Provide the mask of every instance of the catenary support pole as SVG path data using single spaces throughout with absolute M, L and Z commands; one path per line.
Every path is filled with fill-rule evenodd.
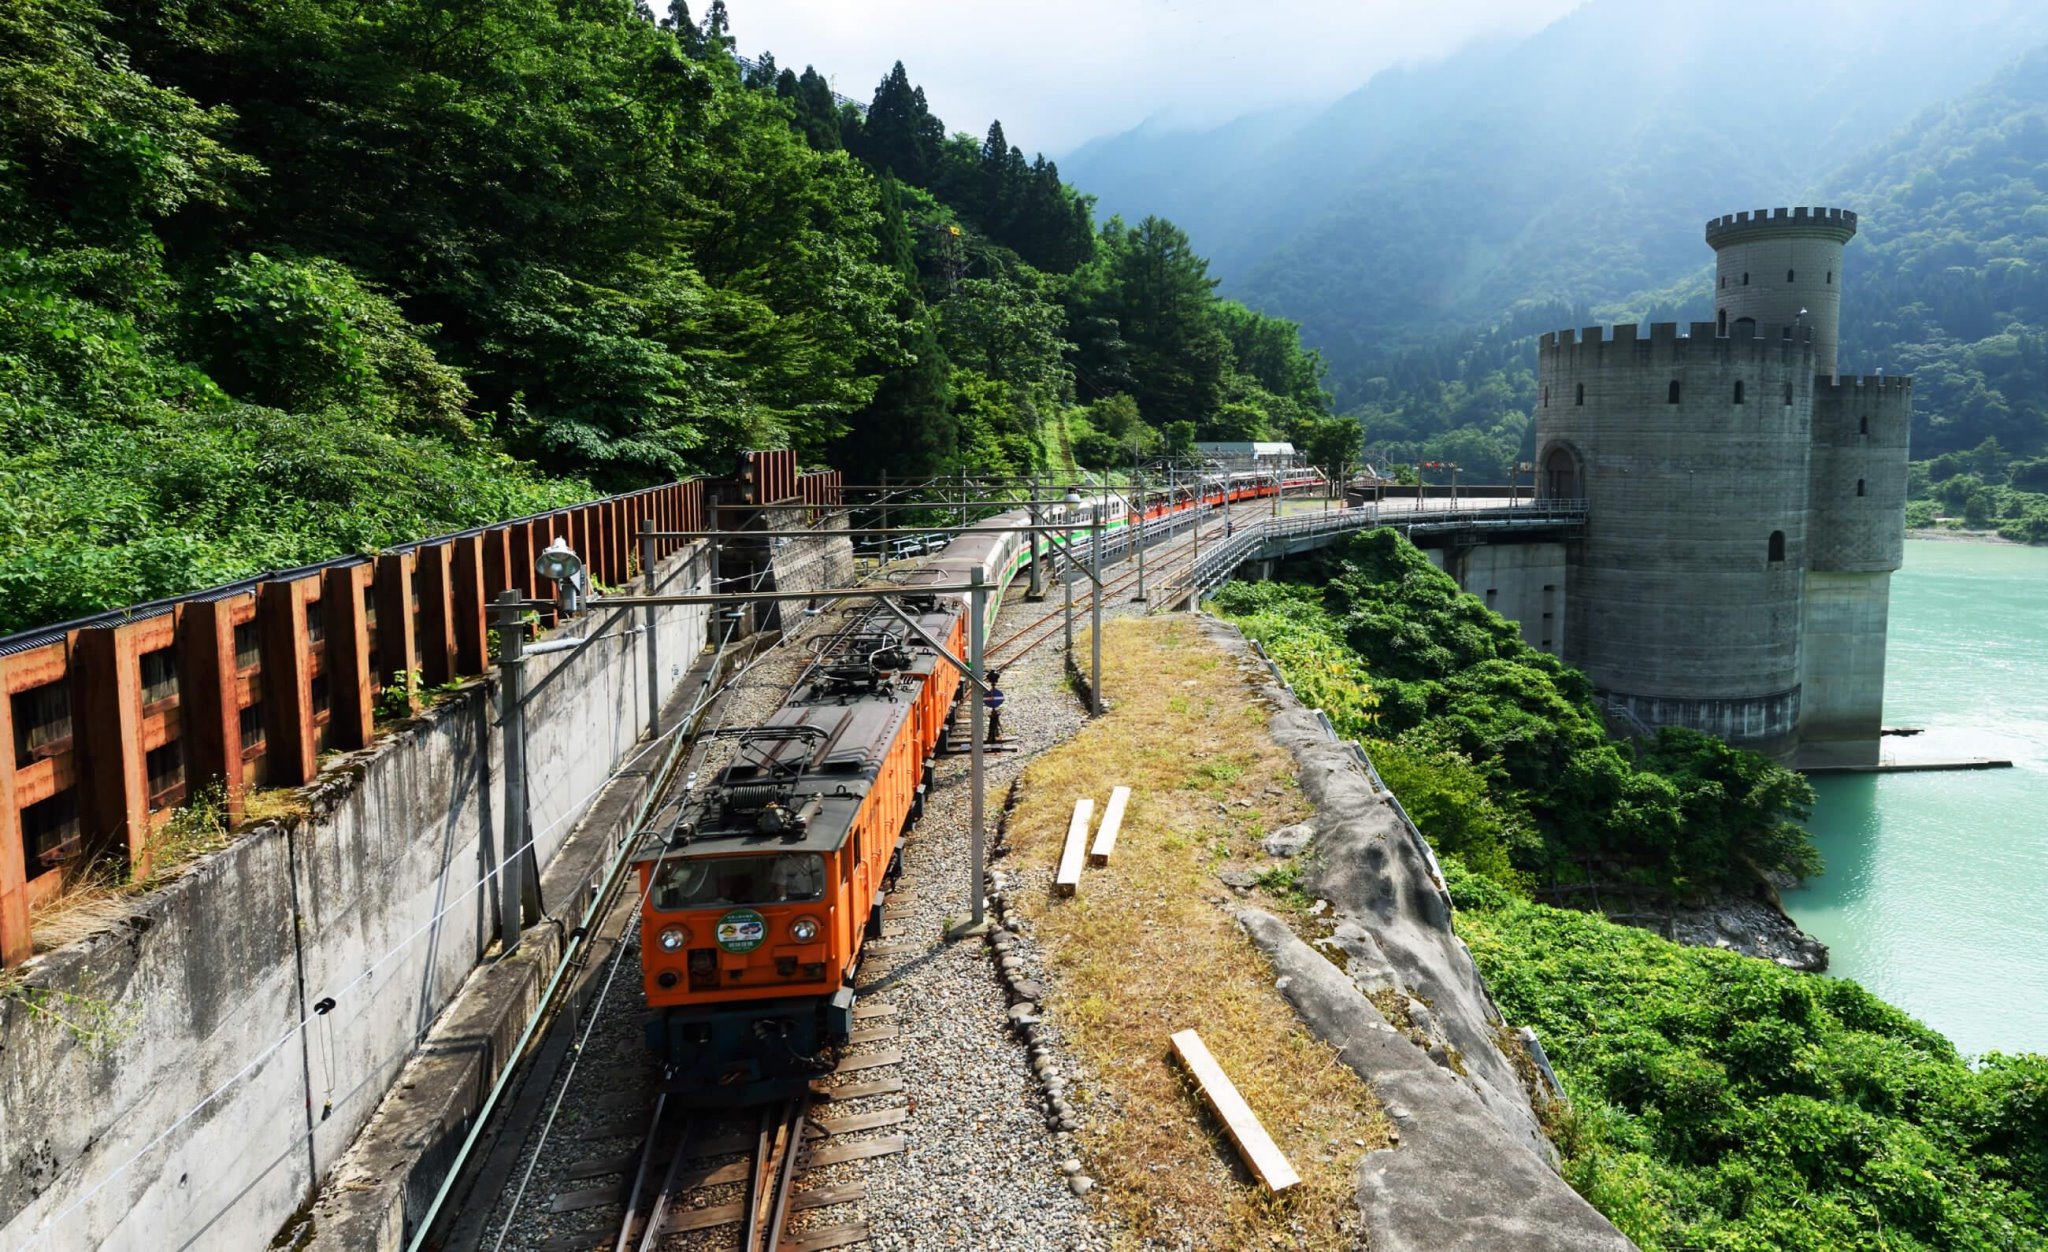
M 1040 534 L 1034 529 L 1029 533 L 1030 558 L 1029 583 L 1026 595 L 1028 599 L 1036 601 L 1043 598 L 1042 574 L 1040 563 Z M 1033 528 L 1041 524 L 1040 507 L 1037 502 L 1040 497 L 1038 480 L 1035 473 L 1031 481 L 1029 514 Z
M 651 738 L 659 736 L 661 728 L 661 689 L 656 622 L 657 609 L 651 605 L 643 610 L 646 657 L 647 734 Z M 652 518 L 643 519 L 640 543 L 641 566 L 646 590 L 651 595 L 655 590 L 656 541 L 653 535 L 656 525 Z
M 504 783 L 499 911 L 501 958 L 516 951 L 521 938 L 522 894 L 521 883 L 527 822 L 527 791 L 523 667 L 524 626 L 518 590 L 508 589 L 500 593 L 497 609 L 499 685 Z
M 1137 505 L 1135 522 L 1137 539 L 1137 588 L 1134 599 L 1141 602 L 1147 599 L 1145 553 L 1147 545 L 1145 531 L 1144 485 L 1141 472 L 1136 467 L 1134 458 L 1133 478 Z
M 1073 575 L 1070 571 L 1060 575 L 1063 589 L 1064 607 L 1064 633 L 1065 651 L 1070 659 L 1074 648 Z
M 1105 510 L 1098 510 L 1091 526 L 1091 573 L 1093 584 L 1093 594 L 1091 598 L 1091 676 L 1090 709 L 1091 716 L 1100 716 L 1102 712 L 1101 665 L 1104 588 L 1101 579 L 1101 552 L 1103 539 L 1102 514 Z
M 983 586 L 983 571 L 978 568 L 971 572 L 969 640 L 969 671 L 971 676 L 970 759 L 971 796 L 970 800 L 971 850 L 968 890 L 970 899 L 970 927 L 979 927 L 984 923 L 985 797 L 984 743 L 986 720 L 986 698 L 983 686 L 986 625 L 987 593 Z

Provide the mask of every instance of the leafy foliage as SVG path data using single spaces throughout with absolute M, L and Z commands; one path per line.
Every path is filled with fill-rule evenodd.
M 1148 221 L 1136 254 L 1115 222 L 1098 250 L 1090 202 L 991 127 L 984 140 L 948 134 L 899 64 L 864 113 L 837 101 L 822 74 L 736 59 L 726 6 L 714 0 L 698 24 L 679 0 L 662 15 L 615 1 L 252 0 L 235 6 L 132 0 L 22 0 L 0 16 L 0 443 L 1 631 L 724 466 L 740 447 L 793 446 L 807 459 L 831 455 L 856 477 L 1042 467 L 1077 400 L 1075 376 L 1130 346 L 1129 355 L 1085 382 L 1086 398 L 1176 398 L 1152 420 L 1212 424 L 1223 410 L 1260 431 L 1330 420 L 1291 325 L 1223 311 L 1175 228 Z M 1240 370 L 1223 326 L 1231 316 L 1247 364 Z
M 1459 908 L 1458 926 L 1507 1018 L 1536 1027 L 1572 1102 L 1561 1137 L 1570 1182 L 1648 1252 L 1664 1249 L 1792 1250 L 2040 1247 L 2048 1230 L 2040 1202 L 2048 1190 L 2048 1057 L 1992 1055 L 1973 1071 L 1943 1038 L 1848 981 L 1811 976 L 1719 950 L 1686 948 L 1591 915 L 1548 908 L 1480 887 L 1464 866 L 1447 860 L 1445 875 Z
M 1747 887 L 1759 871 L 1818 872 L 1818 859 L 1800 824 L 1813 799 L 1805 780 L 1759 755 L 1698 733 L 1668 728 L 1641 748 L 1609 739 L 1584 676 L 1522 640 L 1518 629 L 1469 595 L 1397 533 L 1381 528 L 1305 564 L 1301 582 L 1226 585 L 1213 602 L 1255 638 L 1280 642 L 1276 660 L 1347 736 L 1372 735 L 1421 826 L 1443 852 L 1467 855 L 1470 866 L 1513 886 L 1623 880 L 1661 895 L 1686 898 Z

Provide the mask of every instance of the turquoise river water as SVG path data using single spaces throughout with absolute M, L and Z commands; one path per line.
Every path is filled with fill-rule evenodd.
M 1819 777 L 1811 826 L 1827 872 L 1784 900 L 1802 928 L 1831 946 L 1830 972 L 1850 978 L 1949 1037 L 1966 1055 L 1998 1050 L 2048 1052 L 2048 548 L 1909 539 L 1904 567 L 1892 580 L 1885 724 L 1926 728 L 1917 738 L 1886 741 L 1900 756 L 2011 758 L 2012 770 Z

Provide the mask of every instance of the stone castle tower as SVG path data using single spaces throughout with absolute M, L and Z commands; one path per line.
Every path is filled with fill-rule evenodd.
M 1693 323 L 1685 335 L 1672 323 L 1555 332 L 1541 337 L 1536 445 L 1542 494 L 1587 501 L 1586 538 L 1570 552 L 1564 658 L 1589 674 L 1610 716 L 1636 726 L 1686 725 L 1803 765 L 1876 765 L 1881 724 L 1889 576 L 1901 565 L 1911 392 L 1907 377 L 1839 377 L 1837 355 L 1843 250 L 1858 228 L 1854 212 L 1816 207 L 1732 214 L 1706 223 L 1706 242 L 1716 251 L 1715 322 Z

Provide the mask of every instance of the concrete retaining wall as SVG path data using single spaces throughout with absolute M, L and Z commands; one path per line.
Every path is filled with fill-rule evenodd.
M 1564 543 L 1484 544 L 1472 548 L 1424 550 L 1432 564 L 1452 574 L 1463 590 L 1481 598 L 1488 607 L 1519 626 L 1525 643 L 1562 657 L 1565 646 L 1565 607 L 1567 592 L 1567 557 Z
M 335 757 L 297 798 L 303 814 L 254 829 L 156 892 L 118 902 L 119 914 L 95 935 L 30 962 L 0 994 L 0 1243 L 9 1248 L 264 1247 L 363 1127 L 391 1081 L 497 934 L 495 881 L 478 891 L 479 880 L 501 860 L 495 677 L 473 683 L 364 751 Z M 529 663 L 531 814 L 538 860 L 545 866 L 612 770 L 629 754 L 647 718 L 646 635 L 637 632 Z M 656 634 L 664 699 L 704 648 L 705 609 L 664 609 Z M 708 571 L 687 551 L 661 570 L 663 591 L 696 591 Z M 639 626 L 635 620 L 588 623 L 593 634 Z M 805 540 L 788 559 L 818 563 Z

